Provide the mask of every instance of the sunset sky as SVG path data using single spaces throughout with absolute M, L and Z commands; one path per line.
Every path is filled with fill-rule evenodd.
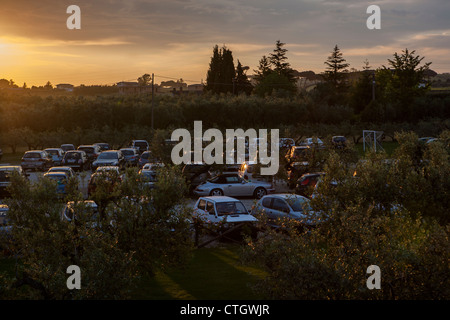
M 292 68 L 301 71 L 312 70 L 318 73 L 324 70 L 324 62 L 336 43 L 352 68 L 361 69 L 366 58 L 374 69 L 386 63 L 393 54 L 407 48 L 426 58 L 422 62 L 432 62 L 431 68 L 439 73 L 450 72 L 450 0 L 380 0 L 373 2 L 354 0 L 244 0 L 162 0 L 158 1 L 148 0 L 0 0 L 0 78 L 13 79 L 20 87 L 25 81 L 29 87 L 43 85 L 48 81 L 55 85 L 59 83 L 84 84 L 113 84 L 120 81 L 134 81 L 144 73 L 155 73 L 157 83 L 172 78 L 177 79 L 182 78 L 189 84 L 205 80 L 214 45 L 226 45 L 233 53 L 235 64 L 239 58 L 243 65 L 250 67 L 249 74 L 256 68 L 259 60 L 263 55 L 269 55 L 278 39 L 286 43 L 287 55 Z M 377 4 L 381 9 L 381 30 L 369 30 L 366 26 L 367 6 Z M 78 5 L 81 9 L 81 30 L 68 30 L 65 22 L 69 16 L 66 12 L 68 5 Z

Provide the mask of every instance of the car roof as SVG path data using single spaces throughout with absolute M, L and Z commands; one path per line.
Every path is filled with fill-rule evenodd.
M 0 210 L 8 210 L 9 209 L 8 205 L 4 204 L 0 204 Z
M 8 165 L 4 166 L 0 165 L 0 170 L 8 171 L 13 170 L 20 170 L 22 169 L 21 166 L 16 166 Z
M 55 171 L 62 170 L 74 170 L 70 167 L 66 166 L 57 166 L 49 168 L 49 170 Z
M 272 194 L 264 196 L 263 198 L 271 197 L 276 198 L 283 199 L 296 198 L 300 198 L 309 199 L 305 197 L 297 194 L 289 193 L 279 193 L 277 194 Z
M 43 175 L 46 176 L 55 176 L 59 175 L 66 176 L 66 173 L 59 171 L 53 171 L 51 172 L 47 172 Z
M 235 198 L 234 198 L 227 196 L 207 196 L 203 197 L 200 197 L 199 200 L 202 199 L 209 200 L 217 203 L 224 202 L 241 202 L 241 201 Z

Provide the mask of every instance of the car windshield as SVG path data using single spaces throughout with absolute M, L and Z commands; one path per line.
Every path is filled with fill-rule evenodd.
M 143 180 L 146 182 L 156 182 L 156 173 L 152 171 L 142 171 Z
M 69 152 L 71 153 L 66 153 L 65 158 L 68 159 L 80 159 L 81 155 L 80 157 L 80 153 L 74 152 Z
M 94 148 L 92 147 L 81 147 L 77 149 L 85 152 L 85 153 L 89 154 L 94 153 Z
M 124 156 L 131 156 L 135 154 L 133 150 L 121 150 Z
M 11 173 L 7 171 L 0 171 L 0 182 L 6 182 L 10 181 L 10 177 Z
M 105 153 L 101 153 L 98 158 L 98 159 L 103 160 L 119 159 L 118 158 L 118 157 L 117 153 L 114 153 L 109 152 Z
M 226 215 L 243 214 L 247 214 L 248 212 L 242 203 L 234 201 L 235 202 L 222 202 L 216 203 L 216 208 L 218 216 Z
M 135 141 L 134 146 L 141 148 L 143 148 L 141 147 L 145 148 L 149 145 L 145 142 L 136 142 Z
M 289 204 L 293 211 L 297 212 L 308 211 L 311 209 L 309 202 L 306 198 L 302 198 L 292 197 L 294 198 L 290 198 L 286 199 L 287 203 Z
M 62 182 L 65 182 L 66 178 L 66 176 L 64 175 L 51 175 L 47 176 L 49 179 Z
M 58 151 L 56 150 L 46 150 L 46 152 L 50 155 L 58 155 Z
M 37 152 L 28 152 L 30 153 L 26 153 L 24 156 L 24 158 L 40 158 L 41 156 L 41 154 Z

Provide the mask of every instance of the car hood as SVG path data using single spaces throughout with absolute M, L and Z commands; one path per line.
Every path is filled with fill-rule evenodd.
M 117 159 L 98 159 L 94 161 L 94 163 L 99 164 L 107 164 L 119 162 L 118 161 Z
M 224 221 L 228 223 L 250 222 L 255 222 L 259 220 L 255 217 L 249 214 L 234 214 L 230 215 L 222 216 L 224 217 Z

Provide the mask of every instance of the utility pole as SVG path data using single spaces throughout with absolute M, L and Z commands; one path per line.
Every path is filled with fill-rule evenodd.
M 151 124 L 152 132 L 154 129 L 154 73 L 152 73 L 152 98 L 151 115 Z

